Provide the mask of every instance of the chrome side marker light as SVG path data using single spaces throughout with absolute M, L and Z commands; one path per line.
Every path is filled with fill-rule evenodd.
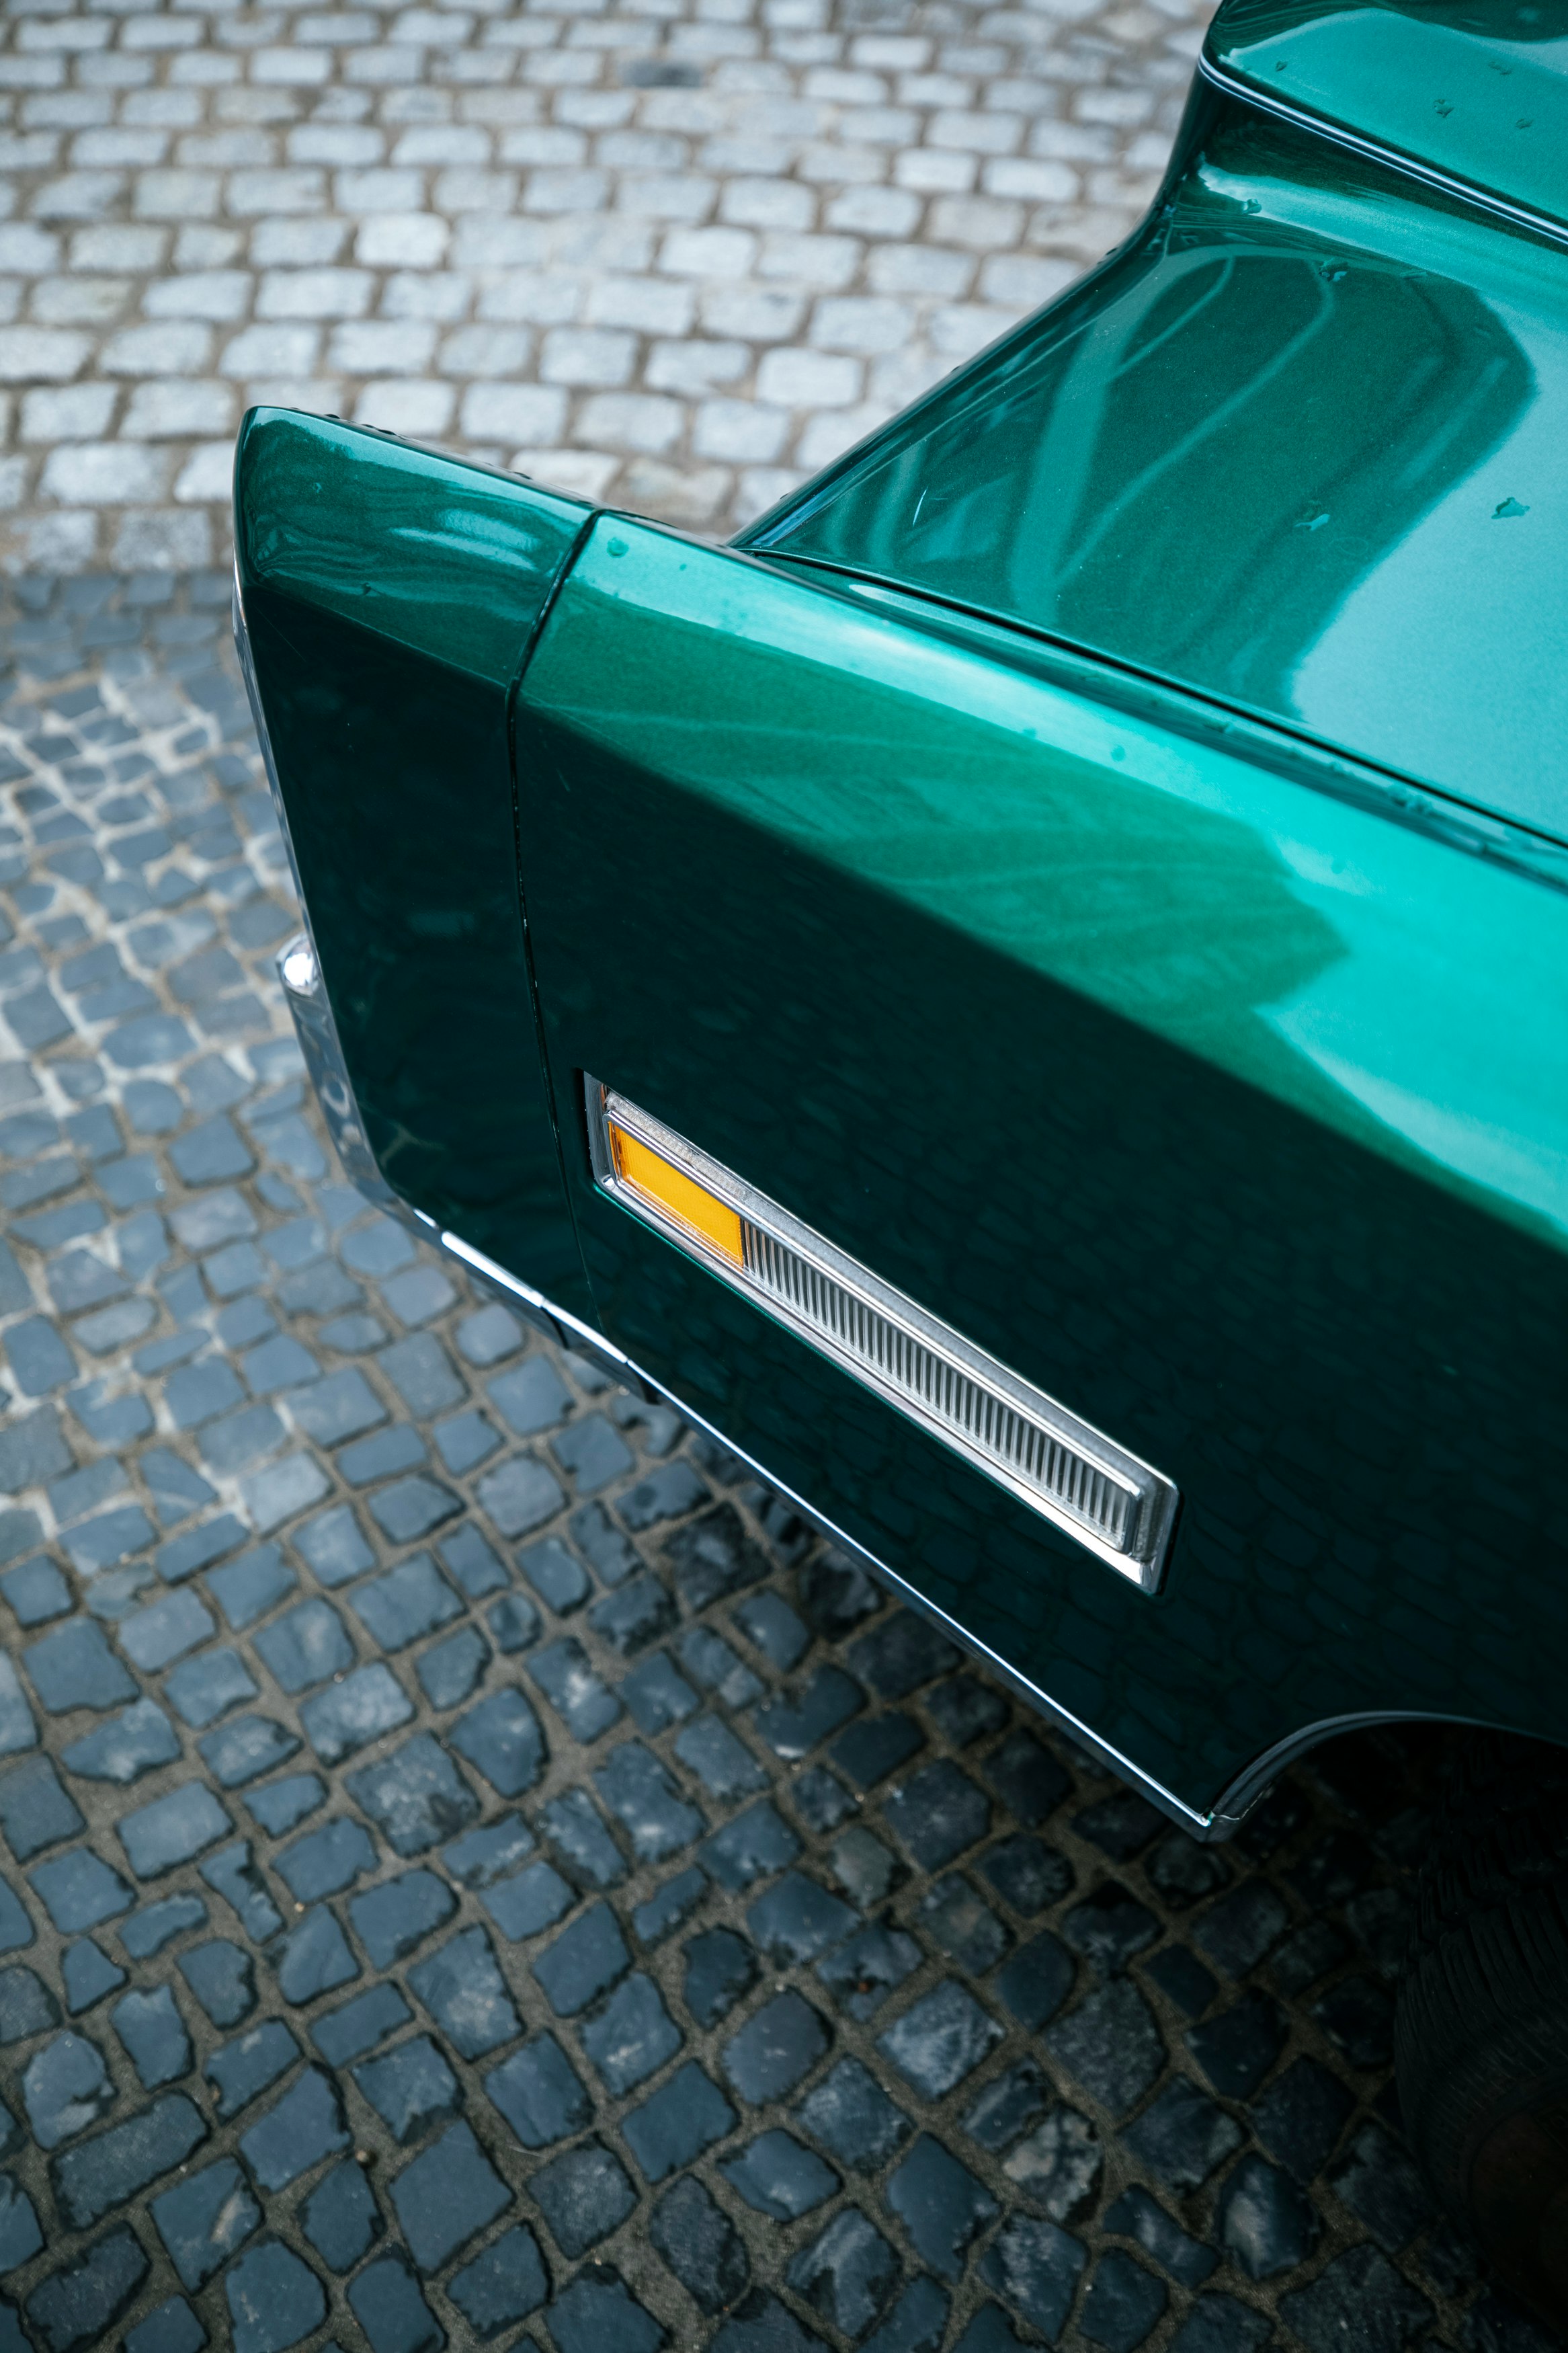
M 593 1174 L 601 1190 L 1011 1493 L 1149 1593 L 1158 1588 L 1180 1500 L 1173 1483 L 943 1324 L 649 1114 L 592 1079 L 584 1082 Z

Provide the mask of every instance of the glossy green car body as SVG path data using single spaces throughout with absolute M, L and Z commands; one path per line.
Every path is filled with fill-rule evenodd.
M 1500 53 L 1546 109 L 1563 104 L 1566 42 L 1529 26 L 1244 2 L 1222 13 L 1166 185 L 1147 224 L 1103 268 L 722 551 L 331 421 L 253 412 L 237 465 L 239 586 L 262 709 L 345 1067 L 383 1177 L 407 1207 L 725 1436 L 1193 1827 L 1223 1831 L 1290 1753 L 1350 1723 L 1418 1715 L 1563 1736 L 1568 1293 L 1568 145 L 1544 160 L 1489 107 Z M 584 1109 L 589 1079 L 611 1085 L 923 1308 L 1174 1482 L 1182 1515 L 1159 1590 L 1146 1594 L 607 1197 L 592 1166 Z M 1413 76 L 1432 73 L 1436 135 L 1409 111 Z

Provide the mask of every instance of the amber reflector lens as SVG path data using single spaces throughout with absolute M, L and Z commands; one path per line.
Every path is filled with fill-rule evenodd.
M 741 1215 L 612 1121 L 608 1124 L 615 1172 L 618 1178 L 680 1222 L 740 1269 L 745 1264 Z

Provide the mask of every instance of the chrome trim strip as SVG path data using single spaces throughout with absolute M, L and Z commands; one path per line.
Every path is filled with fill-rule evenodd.
M 1229 1836 L 1239 1822 L 1226 1819 L 1219 1827 L 1216 1815 L 1195 1810 L 1103 1738 L 853 1537 L 713 1425 L 696 1413 L 688 1402 L 637 1367 L 633 1368 L 648 1395 L 669 1403 L 689 1422 L 711 1436 L 752 1470 L 760 1480 L 824 1535 L 860 1563 L 973 1658 L 981 1662 L 1023 1700 L 1144 1797 L 1170 1820 L 1201 1843 Z
M 1139 1793 L 1197 1843 L 1226 1841 L 1286 1767 L 1331 1738 L 1385 1724 L 1455 1720 L 1398 1710 L 1331 1717 L 1298 1728 L 1256 1757 L 1236 1776 L 1208 1811 L 1196 1810 L 1079 1718 L 778 1477 L 776 1473 L 691 1408 L 688 1400 L 667 1388 L 595 1334 L 595 1354 L 628 1386 L 673 1407 L 685 1421 L 716 1440 L 805 1520 L 987 1668 L 1017 1696 Z M 578 1345 L 571 1335 L 584 1330 L 575 1319 L 449 1232 L 440 1234 L 440 1242 L 478 1273 L 557 1323 L 567 1345 Z
M 706 1433 L 748 1466 L 762 1482 L 820 1532 L 999 1677 L 1014 1693 L 1153 1804 L 1163 1815 L 1202 1843 L 1230 1835 L 1237 1822 L 1195 1810 L 1087 1725 L 873 1554 L 689 1404 L 595 1334 L 595 1349 L 607 1365 L 613 1356 L 627 1387 L 640 1388 L 648 1398 L 668 1403 L 686 1422 Z M 451 1233 L 441 1234 L 442 1244 L 484 1277 L 515 1296 L 534 1302 L 567 1333 L 584 1329 L 572 1317 Z
M 1147 1593 L 1157 1590 L 1168 1556 L 1180 1498 L 1170 1480 L 939 1319 L 653 1116 L 593 1079 L 584 1079 L 593 1172 L 600 1190 L 932 1437 Z M 608 1135 L 611 1124 L 690 1177 L 737 1214 L 744 1238 L 745 1263 L 740 1266 L 616 1174 Z
M 647 1385 L 629 1359 L 600 1333 L 567 1311 L 562 1309 L 450 1230 L 437 1230 L 440 1244 L 490 1283 L 505 1291 L 537 1320 L 553 1327 L 552 1335 L 566 1348 L 594 1360 L 615 1378 L 628 1386 Z M 436 1231 L 433 1222 L 416 1210 L 413 1214 Z
M 1215 63 L 1205 51 L 1199 55 L 1197 75 L 1223 94 L 1253 106 L 1300 129 L 1326 139 L 1383 166 L 1561 244 L 1568 244 L 1568 224 L 1524 207 L 1476 184 L 1356 132 L 1332 120 L 1270 94 Z

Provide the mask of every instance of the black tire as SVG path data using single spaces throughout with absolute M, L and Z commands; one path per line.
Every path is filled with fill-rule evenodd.
M 1394 2043 L 1400 2097 L 1411 2145 L 1438 2200 L 1475 2236 L 1501 2279 L 1563 2338 L 1568 2338 L 1568 1753 L 1494 1735 L 1465 1735 L 1453 1743 L 1431 1851 L 1419 1873 L 1415 1926 L 1399 1991 Z

